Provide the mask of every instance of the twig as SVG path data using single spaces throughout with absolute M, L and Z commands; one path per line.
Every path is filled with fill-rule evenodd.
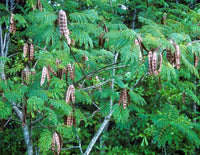
M 47 116 L 44 116 L 32 122 L 31 125 L 34 125 L 45 118 Z
M 62 150 L 68 150 L 72 149 L 79 148 L 79 146 L 71 146 L 73 147 L 65 148 L 60 149 Z
M 77 129 L 75 129 L 76 131 L 76 136 L 79 143 L 79 148 L 82 155 L 83 155 L 82 146 L 81 147 L 81 142 L 78 135 Z

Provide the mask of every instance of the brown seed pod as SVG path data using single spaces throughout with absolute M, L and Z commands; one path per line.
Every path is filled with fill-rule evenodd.
M 194 67 L 197 67 L 199 59 L 199 58 L 195 53 L 194 55 Z
M 175 59 L 175 54 L 173 52 L 173 55 L 170 47 L 168 50 L 167 48 L 167 56 L 166 57 L 169 62 L 173 65 L 174 65 Z
M 70 77 L 73 81 L 74 78 L 71 64 L 69 63 L 67 67 L 69 73 L 70 75 Z
M 122 105 L 121 104 L 123 97 L 123 91 L 122 91 L 119 98 L 118 105 Z
M 152 75 L 153 71 L 152 66 L 152 61 L 153 55 L 151 51 L 149 51 L 148 56 L 148 67 L 149 75 Z
M 28 66 L 26 66 L 25 75 L 25 79 L 27 83 L 28 84 L 30 77 L 31 72 L 30 71 Z
M 71 45 L 71 40 L 69 36 L 70 33 L 67 25 L 67 19 L 65 11 L 61 10 L 59 12 L 59 16 L 58 17 L 59 21 L 60 33 L 62 37 L 64 35 L 67 40 L 68 45 Z
M 10 33 L 11 33 L 15 34 L 16 30 L 16 24 L 14 18 L 14 14 L 11 14 L 10 23 Z
M 28 44 L 26 42 L 25 45 L 23 47 L 23 57 L 25 58 L 29 51 L 28 46 Z
M 105 42 L 105 39 L 103 38 L 104 36 L 103 30 L 102 33 L 99 37 L 99 47 L 103 47 Z
M 34 47 L 32 43 L 31 42 L 30 49 L 30 53 L 29 58 L 30 56 L 30 61 L 33 61 L 34 57 Z
M 71 113 L 70 112 L 70 116 L 67 117 L 67 124 L 68 126 L 72 126 L 73 124 L 74 117 L 73 117 Z
M 126 109 L 127 105 L 127 92 L 125 87 L 122 91 L 123 93 L 123 98 L 122 96 L 123 104 L 123 108 Z
M 140 44 L 138 40 L 136 39 L 135 38 L 134 43 L 135 45 L 139 47 L 137 48 L 142 49 L 140 48 Z M 142 55 L 141 50 L 139 52 L 139 59 L 141 62 L 142 58 Z
M 53 75 L 57 76 L 57 73 L 52 69 L 50 65 L 48 65 L 48 69 Z
M 25 85 L 24 81 L 26 80 L 26 75 L 25 71 L 27 70 L 23 69 L 25 70 L 22 70 L 21 75 L 22 80 Z
M 171 40 L 171 42 L 173 45 L 175 49 L 175 58 L 176 68 L 179 69 L 180 69 L 180 59 L 181 53 L 179 45 L 175 42 Z
M 159 64 L 158 75 L 161 71 L 163 58 L 162 57 L 162 53 L 160 53 L 159 56 Z
M 75 66 L 74 64 L 73 70 L 72 74 L 73 72 L 72 76 L 73 74 L 72 78 L 73 76 L 72 80 L 74 81 L 75 77 Z
M 69 85 L 66 95 L 66 103 L 69 103 L 70 98 L 72 93 L 74 93 L 75 92 L 74 87 L 73 85 Z
M 157 71 L 157 53 L 155 52 L 153 52 L 152 63 L 152 70 L 155 76 L 156 75 L 158 74 Z
M 48 67 L 47 70 L 47 74 L 46 72 L 47 76 L 47 81 L 49 82 L 51 78 L 50 75 Z
M 75 103 L 75 90 L 74 85 L 70 85 L 71 87 L 71 98 L 73 103 Z
M 42 86 L 44 84 L 46 76 L 47 76 L 47 70 L 48 70 L 46 66 L 44 66 L 42 72 L 42 74 L 40 84 Z
M 56 144 L 57 146 L 57 153 L 59 154 L 61 150 L 62 146 L 62 139 L 60 134 L 55 131 L 54 132 L 52 138 L 52 145 L 51 143 L 52 147 L 52 150 L 55 154 L 56 148 Z
M 38 9 L 41 11 L 43 11 L 42 5 L 40 1 L 41 0 L 37 0 L 37 6 L 36 4 L 37 8 Z

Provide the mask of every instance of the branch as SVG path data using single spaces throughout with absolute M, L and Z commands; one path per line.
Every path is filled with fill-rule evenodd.
M 78 135 L 77 130 L 76 131 L 76 136 L 78 140 L 79 144 L 79 148 L 82 155 L 83 155 L 82 147 L 81 146 L 81 142 Z
M 62 150 L 68 150 L 72 149 L 79 148 L 79 146 L 71 146 L 73 147 L 65 148 L 60 149 Z
M 44 119 L 46 116 L 44 116 L 32 122 L 30 125 L 34 125 Z

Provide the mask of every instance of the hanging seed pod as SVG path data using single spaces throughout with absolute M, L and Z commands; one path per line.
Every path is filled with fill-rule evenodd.
M 47 81 L 49 82 L 51 78 L 50 75 L 48 67 L 47 70 L 47 74 L 46 72 L 47 76 Z
M 40 1 L 41 0 L 37 0 L 37 9 L 40 9 L 38 10 L 43 11 L 42 5 Z
M 167 59 L 170 63 L 171 64 L 173 65 L 175 60 L 175 54 L 174 53 L 172 54 L 171 48 L 169 49 L 167 49 L 167 56 L 166 57 Z
M 69 102 L 72 91 L 72 87 L 71 84 L 68 88 L 66 95 L 66 103 L 68 103 Z
M 159 56 L 159 64 L 158 75 L 161 71 L 163 58 L 162 57 L 162 53 L 160 53 Z
M 99 47 L 102 47 L 103 48 L 105 41 L 104 37 L 103 39 L 104 35 L 103 30 L 102 33 L 99 37 Z
M 71 64 L 69 63 L 67 67 L 68 70 L 70 74 L 70 77 L 73 81 L 74 78 L 72 68 Z
M 137 47 L 138 45 L 139 51 L 139 60 L 142 61 L 142 54 L 140 48 L 140 44 L 138 40 L 136 39 L 135 38 L 134 43 Z
M 155 75 L 159 74 L 157 72 L 157 53 L 155 52 L 153 52 L 152 63 L 152 70 L 154 75 Z
M 21 76 L 22 79 L 24 85 L 25 83 L 24 82 L 26 79 L 26 72 L 25 74 L 26 70 L 25 68 L 23 71 L 22 69 Z
M 58 15 L 59 21 L 60 33 L 62 37 L 64 35 L 67 40 L 68 45 L 69 45 L 71 44 L 71 40 L 69 36 L 70 33 L 67 25 L 67 19 L 65 11 L 61 10 L 59 12 L 59 17 Z
M 64 69 L 58 69 L 57 72 L 57 77 L 61 79 L 63 79 Z
M 40 84 L 42 86 L 44 84 L 46 76 L 47 76 L 47 68 L 48 67 L 44 66 L 42 72 L 42 74 Z
M 74 85 L 70 85 L 71 87 L 71 98 L 73 103 L 75 103 L 75 90 Z
M 194 55 L 194 67 L 197 67 L 199 59 L 199 58 L 195 53 Z
M 31 42 L 30 49 L 30 53 L 29 58 L 30 56 L 30 61 L 33 61 L 34 57 L 34 47 L 32 43 Z
M 30 71 L 28 66 L 26 66 L 25 75 L 25 79 L 27 83 L 28 84 L 30 77 L 31 72 Z
M 67 125 L 67 116 L 65 114 L 63 117 L 64 125 Z
M 122 90 L 119 98 L 118 105 L 121 105 L 121 103 L 123 99 L 123 90 Z
M 180 58 L 181 54 L 179 45 L 177 44 L 175 43 L 177 42 L 173 42 L 172 39 L 170 42 L 172 43 L 175 49 L 175 58 L 176 68 L 179 69 L 180 69 Z
M 10 33 L 11 33 L 15 34 L 16 30 L 16 24 L 14 18 L 14 14 L 11 14 L 10 23 Z
M 48 65 L 48 69 L 53 75 L 57 76 L 57 73 L 52 69 L 50 65 Z
M 122 91 L 123 91 L 123 96 L 122 98 L 123 102 L 123 108 L 126 109 L 127 105 L 127 92 L 125 87 Z
M 148 67 L 149 75 L 152 75 L 153 72 L 152 67 L 152 61 L 153 55 L 151 51 L 149 51 L 148 56 Z
M 25 45 L 23 47 L 23 57 L 25 58 L 29 51 L 28 46 L 28 44 L 26 42 Z
M 73 122 L 74 118 L 71 114 L 70 112 L 70 116 L 67 117 L 67 124 L 68 126 L 72 126 L 73 124 Z
M 131 98 L 129 94 L 129 90 L 127 90 L 127 96 L 129 106 L 131 102 Z
M 74 64 L 73 70 L 72 74 L 73 72 L 72 76 L 73 78 L 72 79 L 74 82 L 75 76 L 75 66 Z
M 55 154 L 56 148 L 56 144 L 57 146 L 57 153 L 59 154 L 61 150 L 62 144 L 62 139 L 60 135 L 61 134 L 58 134 L 55 130 L 52 137 L 52 145 L 51 143 L 52 147 L 52 150 Z

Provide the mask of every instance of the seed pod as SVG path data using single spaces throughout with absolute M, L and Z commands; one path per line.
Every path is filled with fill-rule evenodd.
M 40 9 L 38 10 L 43 11 L 42 5 L 40 1 L 41 0 L 37 0 L 37 9 Z
M 99 47 L 103 47 L 105 42 L 105 39 L 103 38 L 104 36 L 103 30 L 102 33 L 99 37 Z
M 60 33 L 62 37 L 64 35 L 67 40 L 68 45 L 69 45 L 71 44 L 71 40 L 69 36 L 70 33 L 67 25 L 67 19 L 65 11 L 61 10 L 59 12 L 59 17 L 58 15 L 59 21 Z
M 136 39 L 135 38 L 134 43 L 137 47 L 138 45 L 139 51 L 139 59 L 141 62 L 142 58 L 142 54 L 140 48 L 140 44 L 138 40 Z
M 167 49 L 167 56 L 166 57 L 169 62 L 173 65 L 175 60 L 175 54 L 174 53 L 172 54 L 171 48 L 169 49 Z
M 69 102 L 72 91 L 72 89 L 71 84 L 68 88 L 66 95 L 66 103 L 68 103 Z
M 52 145 L 51 143 L 52 147 L 52 150 L 55 154 L 56 144 L 57 146 L 57 153 L 59 154 L 61 150 L 62 144 L 62 139 L 60 135 L 60 134 L 55 131 L 54 131 L 52 139 Z
M 33 61 L 34 55 L 34 47 L 32 43 L 31 42 L 30 49 L 30 53 L 29 58 L 30 56 L 30 61 Z
M 51 78 L 50 75 L 48 67 L 47 69 L 47 81 L 49 82 Z
M 50 65 L 48 65 L 48 70 L 53 74 L 56 76 L 57 76 L 57 73 L 52 69 Z
M 149 75 L 152 75 L 153 72 L 152 67 L 152 61 L 153 55 L 151 51 L 149 51 L 148 56 L 148 65 Z
M 26 66 L 25 75 L 25 79 L 27 83 L 28 84 L 30 77 L 31 72 L 29 70 L 28 66 Z
M 23 57 L 25 58 L 29 51 L 28 46 L 28 44 L 26 42 L 25 45 L 23 47 Z
M 10 23 L 10 33 L 11 33 L 15 34 L 16 30 L 16 24 L 14 18 L 14 14 L 11 14 Z
M 160 53 L 159 56 L 159 64 L 158 75 L 161 71 L 163 58 L 162 57 L 162 53 Z
M 58 69 L 57 72 L 57 77 L 61 79 L 63 79 L 64 70 L 62 69 Z
M 47 68 L 48 67 L 44 66 L 42 72 L 41 80 L 40 85 L 42 86 L 44 84 L 46 76 L 47 76 Z
M 194 55 L 194 67 L 197 67 L 199 59 L 198 55 L 197 57 L 195 53 Z
M 158 74 L 157 71 L 157 53 L 155 52 L 153 52 L 152 63 L 152 70 L 155 76 L 156 75 Z
M 173 42 L 172 39 L 170 42 L 172 43 L 175 49 L 175 58 L 176 68 L 179 69 L 180 67 L 180 59 L 181 53 L 180 48 L 178 44 L 175 43 L 177 42 Z
M 122 97 L 123 103 L 123 108 L 126 109 L 127 105 L 127 92 L 125 87 L 122 91 L 123 91 L 123 99 Z
M 26 72 L 25 74 L 26 69 L 24 69 L 23 71 L 22 69 L 21 76 L 22 80 L 25 85 L 24 81 L 26 80 Z
M 122 105 L 121 104 L 123 97 L 123 91 L 122 91 L 119 98 L 118 105 Z
M 73 72 L 73 77 L 72 75 L 73 78 L 72 79 L 74 82 L 75 76 L 75 66 L 74 64 L 73 70 L 72 74 Z
M 75 89 L 73 85 L 69 85 L 71 86 L 71 98 L 73 103 L 75 103 Z
M 64 125 L 67 125 L 67 116 L 65 114 L 63 117 Z
M 74 79 L 73 74 L 72 68 L 70 62 L 67 67 L 68 70 L 70 74 L 70 78 L 73 80 Z
M 70 116 L 67 117 L 67 124 L 68 126 L 72 126 L 73 125 L 73 121 L 74 119 L 71 113 L 70 112 Z

